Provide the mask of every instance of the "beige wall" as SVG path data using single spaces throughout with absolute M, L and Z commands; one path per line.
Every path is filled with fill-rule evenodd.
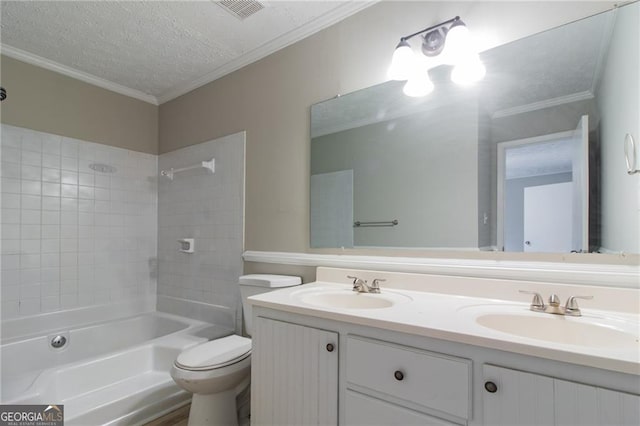
M 304 251 L 308 245 L 309 127 L 309 105 L 339 91 L 338 66 L 332 58 L 331 48 L 337 44 L 338 34 L 323 32 L 303 43 L 299 43 L 177 99 L 160 106 L 160 153 L 243 130 L 247 130 L 246 163 L 245 247 L 260 250 Z
M 7 99 L 3 101 L 0 107 L 1 122 L 7 124 L 146 153 L 158 154 L 158 107 L 151 104 L 88 84 L 61 74 L 25 63 L 2 55 L 0 65 L 2 86 L 7 90 Z
M 484 49 L 608 9 L 613 2 L 551 2 L 543 6 L 539 2 L 440 2 L 381 2 L 329 28 L 229 75 L 160 106 L 160 153 L 243 130 L 247 130 L 246 167 L 246 219 L 245 249 L 250 250 L 309 252 L 309 168 L 310 148 L 309 125 L 310 105 L 333 96 L 383 82 L 391 55 L 400 36 L 457 15 L 461 16 L 478 37 L 480 47 Z M 246 264 L 245 270 L 255 269 Z

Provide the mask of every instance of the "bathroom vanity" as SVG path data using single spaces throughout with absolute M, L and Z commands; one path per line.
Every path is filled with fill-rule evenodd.
M 289 289 L 253 298 L 255 329 L 254 333 L 252 379 L 252 424 L 435 425 L 516 425 L 521 424 L 640 425 L 640 355 L 637 289 L 612 288 L 410 274 L 318 268 L 318 282 L 295 289 Z M 564 300 L 573 295 L 593 295 L 595 299 L 583 302 L 581 317 L 568 317 L 529 311 L 530 298 L 517 290 L 538 291 L 546 296 L 555 292 Z M 356 275 L 370 282 L 375 278 L 385 279 L 380 295 L 353 292 L 347 275 Z

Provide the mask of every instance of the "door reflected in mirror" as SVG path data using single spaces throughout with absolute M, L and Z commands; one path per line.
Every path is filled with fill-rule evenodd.
M 508 251 L 541 252 L 585 252 L 599 247 L 599 229 L 588 232 L 589 217 L 598 217 L 598 212 L 590 212 L 584 194 L 589 194 L 589 169 L 598 170 L 598 165 L 589 163 L 588 116 L 584 115 L 575 130 L 521 140 L 498 143 L 498 195 L 497 199 L 498 245 Z M 591 146 L 593 151 L 598 152 L 594 142 Z M 597 194 L 591 195 L 592 203 Z M 594 154 L 592 163 L 598 159 Z M 591 180 L 598 179 L 594 174 Z
M 472 87 L 459 87 L 449 81 L 450 67 L 441 66 L 428 71 L 436 89 L 424 98 L 407 98 L 402 92 L 402 82 L 391 81 L 313 105 L 311 109 L 311 247 L 410 248 L 536 252 L 640 252 L 637 178 L 626 174 L 623 146 L 625 133 L 637 134 L 640 129 L 638 106 L 638 31 L 640 11 L 637 2 L 480 53 L 487 70 L 486 79 Z

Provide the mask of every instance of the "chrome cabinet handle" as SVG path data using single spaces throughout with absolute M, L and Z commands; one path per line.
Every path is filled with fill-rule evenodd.
M 333 352 L 335 348 L 333 344 L 332 343 L 328 343 L 326 346 L 326 350 L 329 352 Z
M 396 380 L 401 381 L 404 379 L 404 373 L 402 371 L 398 370 L 397 369 L 394 373 L 394 376 Z

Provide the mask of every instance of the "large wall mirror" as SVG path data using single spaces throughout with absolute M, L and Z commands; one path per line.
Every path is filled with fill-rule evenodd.
M 391 81 L 313 105 L 311 109 L 311 177 L 310 181 L 311 247 L 422 248 L 445 250 L 483 250 L 529 252 L 562 252 L 640 253 L 639 175 L 627 175 L 623 144 L 627 133 L 639 140 L 639 3 L 636 2 L 480 53 L 487 70 L 484 80 L 471 87 L 460 87 L 449 81 L 450 67 L 440 66 L 429 71 L 436 90 L 422 98 L 409 98 L 402 93 L 403 82 Z

